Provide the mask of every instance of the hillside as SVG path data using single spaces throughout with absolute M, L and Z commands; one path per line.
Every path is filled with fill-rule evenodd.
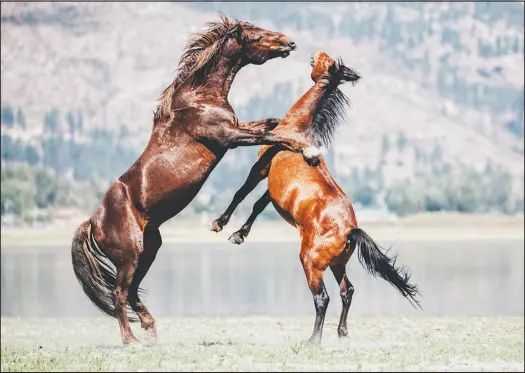
M 269 116 L 281 116 L 310 85 L 308 56 L 318 49 L 340 57 L 364 76 L 360 85 L 342 88 L 353 101 L 346 122 L 341 124 L 333 148 L 327 155 L 332 168 L 342 178 L 350 178 L 353 174 L 370 181 L 374 172 L 380 178 L 379 191 L 403 181 L 437 176 L 458 165 L 468 165 L 481 173 L 500 168 L 522 183 L 524 166 L 523 160 L 524 22 L 522 3 L 330 3 L 214 3 L 1 3 L 1 35 L 2 145 L 8 142 L 14 153 L 31 153 L 35 163 L 53 167 L 60 174 L 73 174 L 75 179 L 93 172 L 105 180 L 115 179 L 131 164 L 147 142 L 152 124 L 152 113 L 161 90 L 171 82 L 182 50 L 191 32 L 199 30 L 205 22 L 218 19 L 216 10 L 290 35 L 300 47 L 286 59 L 273 60 L 262 66 L 249 66 L 238 74 L 230 95 L 231 103 L 242 121 Z M 256 149 L 238 149 L 230 153 L 205 186 L 204 195 L 239 186 L 255 156 Z M 75 149 L 84 143 L 85 153 L 68 156 L 67 149 Z M 5 163 L 23 161 L 2 151 L 2 159 Z

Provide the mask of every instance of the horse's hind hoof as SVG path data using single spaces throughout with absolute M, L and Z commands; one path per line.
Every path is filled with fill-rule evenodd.
M 348 330 L 346 329 L 338 329 L 338 336 L 339 338 L 343 338 L 348 336 Z
M 155 330 L 154 329 L 152 330 L 146 330 L 146 332 L 145 343 L 149 345 L 156 345 L 157 343 L 157 334 Z
M 122 341 L 124 346 L 136 346 L 140 345 L 141 342 L 136 338 L 134 337 L 126 337 L 128 338 L 123 338 Z
M 305 346 L 311 348 L 318 349 L 322 348 L 321 344 L 321 340 L 317 338 L 311 338 L 304 342 L 304 344 Z
M 210 230 L 216 232 L 220 232 L 222 230 L 223 226 L 220 223 L 218 218 L 217 220 L 213 221 L 211 225 Z
M 244 242 L 244 238 L 242 236 L 239 232 L 235 232 L 230 236 L 229 241 L 232 243 L 240 245 L 241 244 Z

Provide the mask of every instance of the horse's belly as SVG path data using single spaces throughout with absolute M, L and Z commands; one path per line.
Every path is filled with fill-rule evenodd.
M 179 149 L 173 149 L 157 156 L 145 165 L 142 173 L 141 194 L 142 203 L 147 217 L 164 221 L 174 216 L 187 206 L 199 192 L 202 186 L 214 168 L 222 157 L 222 155 L 217 156 L 201 144 L 196 144 Z

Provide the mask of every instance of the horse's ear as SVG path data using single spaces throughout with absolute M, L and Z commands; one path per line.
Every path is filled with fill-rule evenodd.
M 330 66 L 328 70 L 329 74 L 334 74 L 338 71 L 339 67 L 336 61 L 334 61 Z
M 240 23 L 237 23 L 235 27 L 229 32 L 230 35 L 236 38 L 236 39 L 239 44 L 243 44 L 243 36 L 244 32 L 243 28 Z

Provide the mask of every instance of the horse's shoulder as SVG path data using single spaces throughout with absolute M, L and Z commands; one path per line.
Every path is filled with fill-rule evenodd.
M 202 117 L 207 119 L 205 120 L 211 124 L 225 124 L 230 125 L 237 126 L 238 122 L 237 117 L 234 112 L 232 108 L 222 104 L 208 103 L 204 103 L 199 105 L 199 112 Z

